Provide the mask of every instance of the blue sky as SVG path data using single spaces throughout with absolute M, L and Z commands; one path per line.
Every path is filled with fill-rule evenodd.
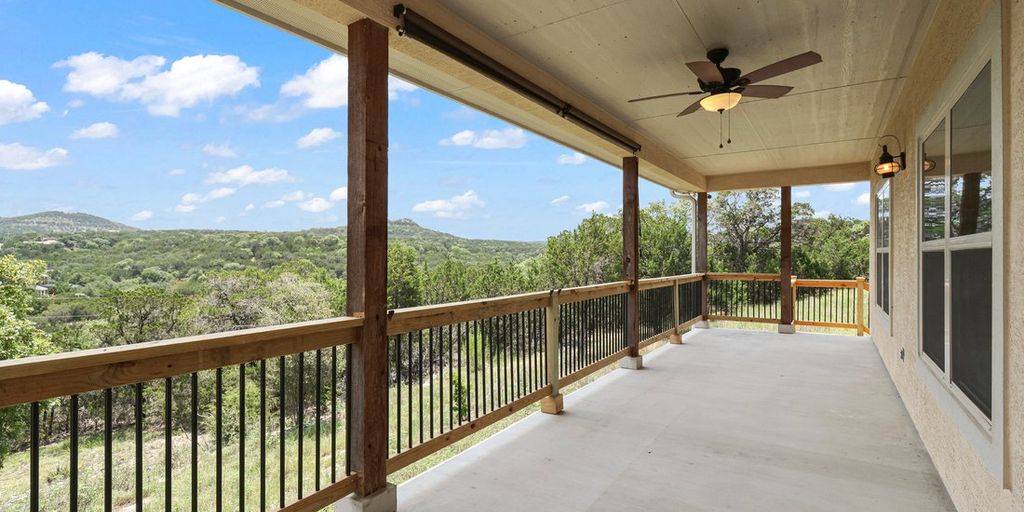
M 4 29 L 0 34 L 0 217 L 50 210 L 83 211 L 147 229 L 192 228 L 290 230 L 340 225 L 345 222 L 345 60 L 321 48 L 208 1 L 65 2 L 0 0 Z M 422 225 L 466 237 L 539 240 L 575 225 L 590 212 L 613 212 L 621 205 L 621 177 L 617 169 L 420 88 L 393 79 L 390 89 L 390 218 L 410 217 Z M 794 189 L 795 200 L 809 202 L 818 211 L 863 218 L 867 216 L 867 183 Z M 640 201 L 671 200 L 667 189 L 644 181 Z

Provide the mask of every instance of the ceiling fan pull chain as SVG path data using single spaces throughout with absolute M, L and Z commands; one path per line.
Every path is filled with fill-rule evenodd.
M 720 118 L 720 143 L 719 148 L 721 149 L 724 147 L 722 143 L 722 118 L 723 110 L 719 110 Z
M 730 109 L 728 116 L 728 135 L 727 144 L 731 144 L 731 111 Z

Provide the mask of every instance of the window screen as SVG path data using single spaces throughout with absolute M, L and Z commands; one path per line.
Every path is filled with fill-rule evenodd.
M 951 252 L 951 289 L 952 293 L 951 314 L 951 350 L 952 382 L 987 416 L 991 418 L 992 375 L 992 248 L 959 250 Z
M 944 304 L 945 300 L 944 283 L 944 251 L 923 252 L 922 259 L 922 350 L 941 370 L 945 371 L 945 321 Z

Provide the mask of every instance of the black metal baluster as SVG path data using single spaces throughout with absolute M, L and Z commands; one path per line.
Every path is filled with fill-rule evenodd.
M 192 373 L 190 382 L 191 402 L 191 423 L 190 427 L 191 439 L 191 498 L 190 503 L 192 512 L 198 512 L 198 405 L 198 373 Z
M 137 512 L 142 512 L 143 478 L 143 470 L 142 466 L 143 448 L 143 390 L 141 382 L 134 385 L 135 411 L 135 508 Z
M 301 352 L 296 355 L 298 363 L 298 372 L 296 405 L 297 435 L 297 496 L 299 500 L 303 497 L 303 466 L 304 444 L 304 361 L 304 353 Z
M 216 509 L 219 512 L 222 510 L 222 483 L 223 477 L 222 470 L 222 431 L 223 383 L 222 368 L 217 368 L 215 374 L 216 379 L 215 386 L 215 435 L 216 441 L 215 456 L 216 460 L 215 473 L 216 497 L 215 495 Z
M 429 431 L 431 440 L 434 436 L 435 429 L 434 420 L 435 416 L 434 397 L 435 392 L 434 377 L 434 329 L 430 328 L 427 332 L 428 338 L 428 350 L 429 382 L 430 392 L 428 397 L 429 403 Z
M 286 411 L 286 362 L 283 356 L 279 358 L 279 508 L 284 508 L 286 488 L 285 481 L 285 471 L 286 449 L 285 443 Z
M 351 366 L 352 360 L 352 344 L 347 344 L 345 351 L 345 388 L 344 392 L 345 402 L 346 436 L 345 443 L 345 475 L 351 475 L 351 458 L 348 453 L 352 445 L 351 440 L 351 414 L 348 413 L 351 411 L 351 400 L 352 378 Z
M 322 349 L 316 349 L 316 365 L 315 390 L 315 454 L 316 459 L 315 472 L 315 490 L 319 491 L 321 487 L 321 406 L 322 384 L 322 364 L 321 360 L 322 356 Z
M 104 510 L 107 512 L 112 512 L 112 489 L 113 485 L 112 470 L 112 402 L 113 396 L 111 387 L 104 390 Z
M 261 512 L 265 512 L 266 508 L 266 432 L 267 392 L 266 379 L 267 371 L 266 360 L 261 360 L 260 363 L 260 482 L 259 486 L 260 500 L 260 508 Z
M 406 333 L 408 343 L 407 346 L 407 373 L 408 393 L 407 398 L 408 404 L 407 408 L 408 414 L 408 441 L 407 446 L 411 448 L 413 445 L 413 430 L 412 426 L 413 410 L 413 371 L 412 373 L 413 364 L 412 333 Z
M 172 395 L 172 377 L 166 377 L 164 389 L 165 393 L 164 400 L 165 428 L 165 452 L 164 456 L 165 486 L 165 498 L 164 502 L 165 512 L 170 512 L 172 504 L 172 480 L 173 466 L 172 462 L 173 438 Z
M 238 510 L 245 511 L 245 451 L 246 413 L 245 400 L 246 396 L 245 377 L 245 363 L 239 364 L 239 417 L 238 421 L 239 435 L 238 462 L 238 491 L 239 495 L 238 502 Z
M 418 330 L 418 376 L 419 374 L 418 383 L 419 388 L 418 392 L 419 412 L 419 442 L 424 443 L 424 419 L 423 414 L 424 408 L 423 393 L 424 383 L 423 364 L 424 360 L 423 353 L 423 330 Z
M 70 490 L 69 503 L 71 512 L 77 512 L 78 508 L 78 472 L 79 450 L 79 395 L 72 395 L 70 407 L 70 471 L 69 477 L 70 481 Z
M 402 385 L 400 356 L 402 335 L 398 335 L 391 338 L 390 346 L 394 353 L 393 365 L 395 376 L 396 399 L 395 403 L 396 443 L 396 449 L 395 453 L 401 453 L 402 443 L 401 427 L 402 405 L 402 395 L 401 391 Z
M 30 406 L 30 494 L 30 510 L 33 512 L 38 512 L 40 504 L 39 476 L 39 458 L 40 440 L 39 423 L 40 407 L 38 402 L 32 402 Z
M 337 482 L 337 473 L 336 457 L 337 449 L 336 443 L 337 437 L 337 376 L 338 368 L 337 361 L 338 355 L 337 346 L 332 346 L 331 392 L 331 482 Z
M 454 427 L 454 407 L 455 401 L 453 374 L 453 370 L 452 365 L 454 361 L 453 353 L 454 349 L 453 345 L 454 341 L 452 330 L 452 325 L 448 325 L 448 359 L 447 363 L 449 376 L 447 380 L 449 393 L 449 403 L 448 405 L 449 419 L 448 427 L 451 431 Z
M 480 383 L 480 374 L 479 353 L 481 344 L 480 337 L 479 324 L 477 320 L 472 321 L 473 329 L 472 341 L 473 353 L 473 363 L 474 411 L 474 417 L 480 417 L 480 412 L 479 407 L 480 391 L 479 387 Z
M 464 419 L 463 414 L 464 398 L 463 389 L 465 385 L 462 375 L 462 338 L 461 333 L 463 324 L 460 323 L 455 325 L 456 347 L 456 366 L 457 372 L 456 383 L 458 387 L 455 391 L 456 394 L 453 397 L 456 405 L 455 410 L 458 415 L 458 419 L 455 425 L 461 425 Z

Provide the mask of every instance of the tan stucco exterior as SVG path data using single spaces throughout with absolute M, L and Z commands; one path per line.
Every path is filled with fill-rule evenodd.
M 880 317 L 873 317 L 873 339 L 958 510 L 965 511 L 1024 511 L 1024 84 L 1024 0 L 943 0 L 938 3 L 928 31 L 884 132 L 897 134 L 907 147 L 909 170 L 892 179 L 892 308 L 891 323 Z M 918 316 L 919 312 L 918 249 L 918 157 L 915 145 L 917 124 L 936 98 L 936 84 L 947 79 L 965 47 L 974 38 L 987 14 L 994 8 L 1002 9 L 1003 121 L 1003 273 L 993 277 L 1003 284 L 1004 340 L 1003 460 L 1002 475 L 993 472 L 923 379 L 918 368 Z M 871 183 L 874 191 L 880 183 L 877 178 Z M 905 360 L 900 360 L 900 349 L 905 349 Z

